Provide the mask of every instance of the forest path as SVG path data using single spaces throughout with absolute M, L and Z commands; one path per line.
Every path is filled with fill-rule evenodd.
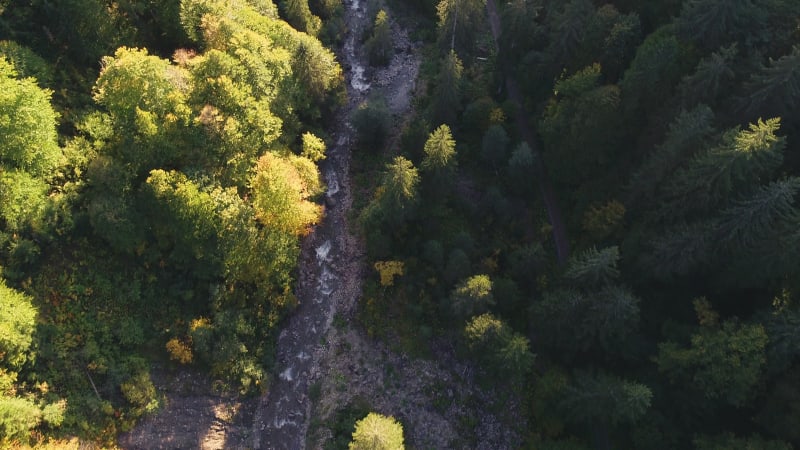
M 512 74 L 508 73 L 504 76 L 509 99 L 514 104 L 516 113 L 515 117 L 516 127 L 524 140 L 530 148 L 535 158 L 534 171 L 538 186 L 545 205 L 550 223 L 553 229 L 553 237 L 558 261 L 563 264 L 569 256 L 569 243 L 561 212 L 540 151 L 534 132 L 530 127 L 531 122 L 525 109 L 522 95 L 518 85 Z M 495 0 L 487 0 L 486 5 L 488 18 L 496 49 L 500 50 L 500 37 L 502 33 L 502 25 Z

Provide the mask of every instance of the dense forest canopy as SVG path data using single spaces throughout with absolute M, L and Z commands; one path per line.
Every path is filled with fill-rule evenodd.
M 443 333 L 461 341 L 464 356 L 481 366 L 489 384 L 502 383 L 527 409 L 527 445 L 531 448 L 791 448 L 800 444 L 791 424 L 798 420 L 798 268 L 798 129 L 800 4 L 790 1 L 693 0 L 648 2 L 571 0 L 419 1 L 412 3 L 431 25 L 423 75 L 426 88 L 400 144 L 382 164 L 366 163 L 365 169 L 385 173 L 359 218 L 377 273 L 365 286 L 362 320 L 369 330 L 413 353 Z M 404 268 L 388 287 L 380 262 Z M 398 179 L 414 180 L 415 188 L 397 200 Z M 569 241 L 570 257 L 559 264 L 559 233 Z
M 353 167 L 359 198 L 353 215 L 366 245 L 368 273 L 358 319 L 367 332 L 416 357 L 426 357 L 432 341 L 448 338 L 479 371 L 481 382 L 498 390 L 498 401 L 518 401 L 525 416 L 513 421 L 530 449 L 800 448 L 800 121 L 800 3 L 793 0 L 422 0 L 387 2 L 404 12 L 424 56 L 413 114 L 396 127 L 380 94 L 371 96 L 350 117 L 358 135 Z M 346 96 L 343 73 L 334 53 L 345 27 L 340 0 L 0 1 L 0 446 L 30 444 L 73 435 L 106 444 L 160 405 L 150 374 L 153 361 L 195 365 L 244 394 L 269 389 L 278 327 L 296 304 L 293 287 L 301 241 L 324 216 L 319 162 L 325 159 L 327 126 Z M 378 0 L 367 3 L 371 25 L 362 38 L 368 62 L 379 67 L 393 58 L 392 17 Z M 393 419 L 371 414 L 358 423 L 353 445 L 380 438 L 402 449 L 403 428 Z
M 112 440 L 117 432 L 130 427 L 139 416 L 159 406 L 148 368 L 153 349 L 181 363 L 196 362 L 244 392 L 267 386 L 277 325 L 294 304 L 292 282 L 301 238 L 321 217 L 321 207 L 314 202 L 323 187 L 315 162 L 324 158 L 325 144 L 318 136 L 323 117 L 335 107 L 343 76 L 332 52 L 312 36 L 296 30 L 280 18 L 274 4 L 260 1 L 108 2 L 91 0 L 72 2 L 6 2 L 3 13 L 2 83 L 1 224 L 3 321 L 0 432 L 3 442 L 27 442 L 33 429 L 45 434 L 76 433 L 96 439 Z

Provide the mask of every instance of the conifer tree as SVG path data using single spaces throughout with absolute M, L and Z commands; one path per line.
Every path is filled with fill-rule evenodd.
M 283 0 L 286 17 L 288 22 L 297 29 L 313 36 L 317 35 L 321 27 L 321 19 L 311 13 L 307 0 Z
M 710 55 L 701 59 L 693 73 L 684 77 L 679 88 L 680 93 L 684 107 L 692 107 L 698 103 L 714 104 L 721 94 L 727 93 L 735 80 L 735 74 L 733 68 L 734 61 L 738 54 L 738 47 L 733 43 L 732 45 L 721 48 Z
M 660 371 L 665 372 L 673 383 L 678 383 L 685 389 L 702 394 L 708 399 L 719 400 L 734 406 L 745 405 L 753 396 L 766 362 L 765 350 L 769 338 L 761 324 L 741 324 L 732 320 L 724 322 L 721 326 L 705 326 L 692 336 L 690 348 L 686 348 L 673 342 L 666 342 L 659 345 L 659 353 L 655 359 Z
M 380 66 L 388 64 L 391 59 L 393 51 L 393 46 L 391 33 L 391 29 L 388 16 L 385 10 L 380 10 L 376 15 L 371 36 L 365 43 L 365 48 L 369 57 L 370 65 Z
M 707 49 L 713 49 L 739 41 L 748 43 L 763 42 L 768 37 L 765 28 L 767 23 L 769 6 L 767 1 L 759 0 L 689 0 L 684 3 L 680 14 L 676 21 L 677 27 L 683 35 L 696 42 Z
M 440 69 L 436 80 L 437 90 L 433 100 L 432 111 L 433 119 L 437 122 L 453 126 L 455 125 L 461 108 L 461 80 L 463 68 L 461 61 L 458 57 L 455 52 L 451 50 L 442 60 Z
M 785 138 L 775 135 L 780 126 L 780 119 L 774 118 L 764 121 L 760 119 L 745 130 L 733 129 L 726 131 L 718 145 L 698 154 L 684 167 L 677 172 L 662 189 L 663 204 L 660 217 L 665 218 L 669 217 L 673 220 L 693 214 L 699 214 L 723 205 L 736 194 L 751 189 L 761 178 L 770 176 L 783 161 L 783 150 L 786 144 Z
M 790 114 L 800 102 L 800 45 L 795 45 L 789 53 L 776 60 L 770 60 L 769 66 L 763 68 L 751 78 L 746 87 L 748 93 L 744 101 L 747 113 L 751 115 L 755 114 L 777 116 Z
M 448 169 L 453 167 L 456 163 L 455 158 L 456 151 L 455 150 L 456 143 L 448 125 L 441 125 L 429 135 L 424 147 L 424 153 L 425 155 L 421 164 L 421 169 L 436 173 L 440 176 Z
M 712 124 L 714 116 L 710 108 L 704 105 L 699 105 L 690 111 L 682 111 L 671 123 L 664 141 L 652 151 L 632 174 L 629 189 L 632 200 L 652 198 L 658 186 L 682 164 L 684 160 L 700 150 L 708 144 L 714 131 Z
M 603 373 L 593 374 L 586 372 L 579 372 L 574 378 L 573 382 L 568 386 L 558 404 L 558 408 L 567 420 L 576 424 L 594 426 L 606 426 L 631 425 L 643 416 L 651 406 L 652 392 L 646 385 L 622 379 L 616 376 Z
M 786 225 L 795 223 L 800 217 L 800 213 L 794 204 L 800 185 L 800 178 L 795 177 L 774 182 L 759 188 L 752 194 L 735 202 L 729 207 L 723 210 L 715 233 L 723 244 L 741 251 L 751 250 L 760 243 L 766 240 L 774 239 L 786 229 Z
M 595 248 L 588 249 L 579 254 L 572 256 L 568 262 L 567 268 L 564 277 L 579 286 L 588 287 L 597 287 L 609 284 L 619 276 L 619 271 L 617 265 L 620 256 L 618 247 L 612 246 L 599 251 Z
M 661 279 L 669 279 L 676 275 L 685 275 L 710 261 L 713 250 L 711 231 L 714 226 L 714 221 L 706 223 L 700 222 L 689 225 L 685 224 L 678 224 L 661 232 L 649 243 L 650 251 L 642 256 L 642 265 L 652 274 Z
M 548 55 L 553 61 L 570 61 L 583 41 L 588 24 L 593 17 L 596 9 L 590 0 L 571 0 L 563 4 L 563 8 L 556 11 L 551 11 L 550 28 Z

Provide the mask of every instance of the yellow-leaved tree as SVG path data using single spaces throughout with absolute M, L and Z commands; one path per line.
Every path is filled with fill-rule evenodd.
M 310 226 L 320 219 L 322 212 L 321 206 L 310 200 L 323 191 L 319 174 L 313 162 L 307 158 L 293 155 L 282 156 L 269 152 L 259 159 L 251 185 L 254 197 L 253 204 L 259 220 L 268 227 L 297 235 L 306 234 Z

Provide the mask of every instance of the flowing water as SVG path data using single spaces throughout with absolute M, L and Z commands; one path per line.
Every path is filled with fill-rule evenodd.
M 337 297 L 353 297 L 358 295 L 358 284 L 353 278 L 359 276 L 359 250 L 348 229 L 346 218 L 351 202 L 348 172 L 351 144 L 354 140 L 354 132 L 348 121 L 351 112 L 367 95 L 371 87 L 367 80 L 358 42 L 367 19 L 364 6 L 360 0 L 344 0 L 348 31 L 340 58 L 345 71 L 349 101 L 340 113 L 334 129 L 334 145 L 330 148 L 321 169 L 327 185 L 326 214 L 322 222 L 305 241 L 297 290 L 297 296 L 300 304 L 286 324 L 278 339 L 278 377 L 272 381 L 269 393 L 263 397 L 255 415 L 253 435 L 253 449 L 305 449 L 310 413 L 309 387 L 317 375 L 320 357 L 328 350 L 324 338 L 336 313 Z

